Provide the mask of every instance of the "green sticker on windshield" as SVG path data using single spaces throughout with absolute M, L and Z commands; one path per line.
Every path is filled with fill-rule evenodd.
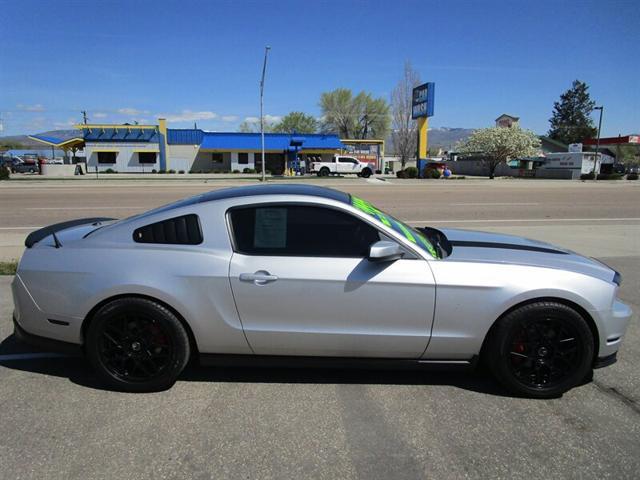
M 378 209 L 370 203 L 351 194 L 351 202 L 353 206 L 381 222 L 388 227 L 399 233 L 408 240 L 414 244 L 427 251 L 433 258 L 439 258 L 438 253 L 429 240 L 420 232 L 387 214 Z

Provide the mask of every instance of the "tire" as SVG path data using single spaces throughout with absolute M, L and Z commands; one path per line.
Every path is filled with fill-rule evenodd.
M 369 178 L 370 177 L 372 173 L 370 169 L 368 168 L 362 169 L 361 176 L 365 178 Z
M 107 386 L 116 390 L 130 392 L 150 392 L 166 390 L 173 385 L 185 367 L 190 357 L 190 345 L 188 336 L 184 327 L 175 315 L 165 307 L 153 301 L 146 299 L 130 297 L 115 300 L 101 307 L 93 317 L 87 331 L 85 346 L 85 352 L 89 360 L 101 379 Z
M 322 177 L 326 177 L 329 176 L 330 172 L 328 168 L 326 167 L 322 167 L 318 173 L 318 176 Z
M 490 333 L 484 354 L 488 365 L 493 375 L 502 385 L 515 394 L 533 398 L 555 398 L 576 386 L 583 383 L 592 370 L 594 355 L 594 339 L 591 330 L 583 317 L 573 309 L 563 304 L 554 302 L 537 302 L 520 307 L 499 319 Z

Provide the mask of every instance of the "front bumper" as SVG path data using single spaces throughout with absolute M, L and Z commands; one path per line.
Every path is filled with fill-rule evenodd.
M 629 306 L 616 298 L 613 302 L 610 310 L 603 312 L 599 312 L 600 321 L 599 328 L 599 344 L 598 358 L 595 364 L 595 368 L 598 368 L 610 365 L 616 361 L 616 355 L 621 345 L 629 323 L 633 313 Z

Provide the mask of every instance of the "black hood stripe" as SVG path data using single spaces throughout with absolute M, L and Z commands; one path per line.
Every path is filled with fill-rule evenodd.
M 554 254 L 568 254 L 565 252 L 549 248 L 525 245 L 492 242 L 472 241 L 450 240 L 450 243 L 455 247 L 493 248 L 496 249 L 505 249 L 520 250 Z

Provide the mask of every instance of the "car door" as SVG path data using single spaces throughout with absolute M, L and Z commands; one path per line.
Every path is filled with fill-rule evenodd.
M 346 157 L 338 157 L 338 162 L 337 164 L 338 172 L 344 174 L 352 173 L 353 167 L 353 165 L 350 158 Z
M 228 213 L 234 248 L 230 264 L 230 280 L 235 301 L 248 342 L 255 354 L 357 357 L 419 358 L 427 346 L 433 319 L 435 294 L 434 279 L 427 261 L 410 255 L 397 261 L 377 263 L 367 260 L 368 247 L 383 236 L 375 227 L 350 213 L 333 208 L 316 205 L 263 204 L 233 209 Z

